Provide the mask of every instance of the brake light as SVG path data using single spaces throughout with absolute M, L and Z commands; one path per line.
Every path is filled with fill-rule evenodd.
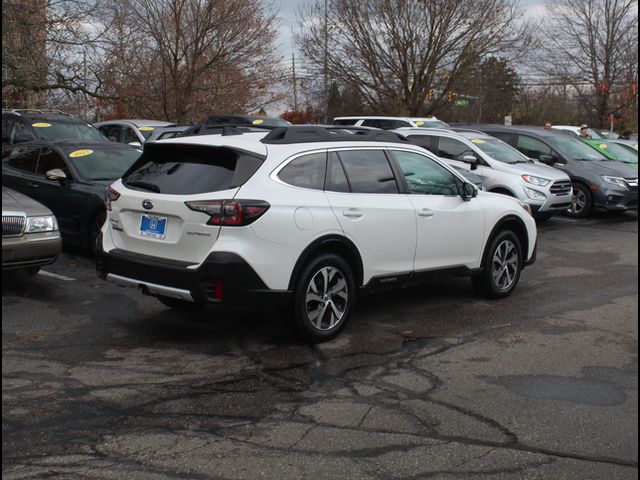
M 110 211 L 112 210 L 111 206 L 111 202 L 115 201 L 120 197 L 120 193 L 117 192 L 117 191 L 110 187 L 109 186 L 105 192 L 105 202 L 106 208 L 109 212 Z
M 211 218 L 205 223 L 209 225 L 234 226 L 243 226 L 251 224 L 266 212 L 270 206 L 267 202 L 256 200 L 206 200 L 202 201 L 196 201 L 184 202 L 189 209 L 207 214 Z

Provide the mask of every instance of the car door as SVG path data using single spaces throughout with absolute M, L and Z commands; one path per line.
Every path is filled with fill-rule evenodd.
M 333 151 L 329 153 L 327 177 L 325 190 L 333 211 L 344 233 L 359 249 L 363 261 L 364 271 L 364 283 L 375 277 L 392 277 L 399 274 L 408 274 L 412 273 L 416 238 L 416 222 L 414 209 L 406 194 L 401 193 L 400 186 L 384 150 L 377 148 L 370 149 L 360 148 Z M 399 278 L 388 278 L 389 282 Z
M 92 205 L 88 196 L 80 190 L 75 188 L 76 181 L 71 170 L 63 156 L 57 151 L 44 145 L 40 152 L 35 176 L 33 181 L 37 186 L 40 201 L 51 209 L 58 219 L 61 232 L 66 236 L 85 234 L 87 213 Z M 60 169 L 68 176 L 63 180 L 47 179 L 46 172 L 55 169 Z
M 37 163 L 40 147 L 32 145 L 15 145 L 3 149 L 2 185 L 15 190 L 37 200 L 39 199 L 38 185 L 36 183 L 36 171 Z
M 473 199 L 465 201 L 459 193 L 459 183 L 453 173 L 428 156 L 400 149 L 392 149 L 392 154 L 406 180 L 409 190 L 409 198 L 414 208 L 417 222 L 417 239 L 414 266 L 416 272 L 450 268 L 462 266 L 473 268 L 478 266 L 481 256 L 483 240 L 485 236 L 483 211 L 480 201 Z

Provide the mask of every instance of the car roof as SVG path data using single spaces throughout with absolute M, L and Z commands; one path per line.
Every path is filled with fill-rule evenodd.
M 34 110 L 24 111 L 26 112 L 16 110 L 12 111 L 3 111 L 3 115 L 8 114 L 17 116 L 31 121 L 36 120 L 45 120 L 57 123 L 75 123 L 90 124 L 81 118 L 60 112 L 60 113 L 43 111 L 39 112 Z
M 92 140 L 70 139 L 39 139 L 37 140 L 33 140 L 26 142 L 22 142 L 10 145 L 10 147 L 39 146 L 51 146 L 66 150 L 76 148 L 120 148 L 124 147 L 129 148 L 134 148 L 126 144 L 105 140 L 106 141 Z
M 175 126 L 175 123 L 165 121 L 149 119 L 116 119 L 112 120 L 109 120 L 96 123 L 96 125 L 102 126 L 105 125 L 128 124 L 133 125 L 137 127 L 152 126 L 157 127 L 166 127 Z
M 342 116 L 334 117 L 334 120 L 349 119 L 379 119 L 400 120 L 410 120 L 410 117 L 396 116 L 387 116 L 381 115 L 377 116 L 373 115 L 356 115 L 352 116 Z

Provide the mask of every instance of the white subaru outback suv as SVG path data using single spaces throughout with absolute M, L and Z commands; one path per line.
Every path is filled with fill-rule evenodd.
M 405 128 L 395 130 L 413 143 L 427 149 L 455 168 L 473 169 L 473 173 L 480 177 L 485 190 L 517 198 L 530 206 L 535 217 L 543 219 L 548 218 L 555 214 L 564 213 L 572 204 L 572 183 L 568 175 L 560 170 L 531 160 L 514 148 L 497 138 L 482 132 L 453 128 L 457 130 Z
M 275 303 L 286 308 L 288 324 L 304 339 L 312 343 L 329 340 L 339 333 L 352 313 L 358 293 L 416 282 L 428 274 L 452 272 L 470 275 L 478 291 L 491 299 L 507 296 L 513 291 L 525 266 L 534 262 L 537 236 L 535 223 L 526 204 L 505 196 L 482 192 L 431 154 L 392 132 L 352 127 L 291 126 L 267 132 L 239 134 L 230 127 L 225 134 L 178 138 L 147 144 L 141 157 L 107 192 L 108 217 L 98 241 L 97 270 L 101 277 L 121 286 L 131 286 L 158 298 L 165 305 L 179 309 L 199 308 L 208 303 L 231 304 Z

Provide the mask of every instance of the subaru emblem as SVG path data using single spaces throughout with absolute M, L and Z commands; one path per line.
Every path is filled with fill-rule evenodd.
M 151 201 L 147 200 L 144 200 L 142 203 L 143 208 L 147 210 L 149 210 L 153 209 L 153 205 Z

